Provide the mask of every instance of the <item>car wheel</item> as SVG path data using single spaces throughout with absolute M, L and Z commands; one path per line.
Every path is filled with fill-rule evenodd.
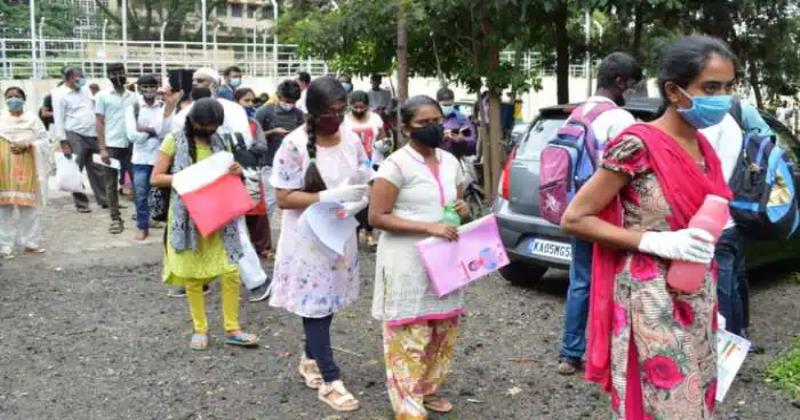
M 502 277 L 514 284 L 527 284 L 539 281 L 544 276 L 548 269 L 548 267 L 512 261 L 509 265 L 502 268 L 499 271 Z

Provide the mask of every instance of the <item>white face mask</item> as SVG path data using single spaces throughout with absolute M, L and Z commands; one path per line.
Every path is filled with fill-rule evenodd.
M 279 103 L 279 107 L 283 110 L 286 111 L 290 111 L 294 109 L 295 105 L 290 103 Z

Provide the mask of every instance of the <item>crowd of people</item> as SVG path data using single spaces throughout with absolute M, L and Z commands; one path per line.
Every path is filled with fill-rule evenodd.
M 219 279 L 226 345 L 256 347 L 259 338 L 242 330 L 238 320 L 240 283 L 245 285 L 253 302 L 269 299 L 269 305 L 299 315 L 306 341 L 297 369 L 305 384 L 335 411 L 354 411 L 360 403 L 344 384 L 342 372 L 333 357 L 330 330 L 334 315 L 358 300 L 360 287 L 359 235 L 354 229 L 341 255 L 331 253 L 299 223 L 304 210 L 317 203 L 341 204 L 340 218 L 358 217 L 364 243 L 377 248 L 372 316 L 383 323 L 384 362 L 389 399 L 397 419 L 427 419 L 427 411 L 449 413 L 454 405 L 437 393 L 451 369 L 464 303 L 464 290 L 439 298 L 433 291 L 414 244 L 428 236 L 458 240 L 458 228 L 442 221 L 446 207 L 452 207 L 464 222 L 471 212 L 463 200 L 464 172 L 455 155 L 475 154 L 477 130 L 454 105 L 454 91 L 443 87 L 433 97 L 415 95 L 400 106 L 400 144 L 387 135 L 385 115 L 392 112 L 393 100 L 375 75 L 370 92 L 354 90 L 349 76 L 311 78 L 306 72 L 280 83 L 270 100 L 243 85 L 241 70 L 232 66 L 221 75 L 211 67 L 193 72 L 191 92 L 172 88 L 156 74 L 137 78 L 135 92 L 128 90 L 125 66 L 111 63 L 107 76 L 114 88 L 91 95 L 80 68 L 65 68 L 63 84 L 47 96 L 42 120 L 24 109 L 26 93 L 15 86 L 4 91 L 6 106 L 0 121 L 0 255 L 10 259 L 18 242 L 26 252 L 41 252 L 39 218 L 46 195 L 49 138 L 44 124 L 52 124 L 62 152 L 86 171 L 96 204 L 109 211 L 111 235 L 124 232 L 119 192 L 127 178 L 133 181 L 137 241 L 147 239 L 153 229 L 164 228 L 163 281 L 187 299 L 194 330 L 189 347 L 204 351 L 210 344 L 204 299 L 210 282 Z M 724 314 L 729 332 L 747 336 L 747 281 L 744 272 L 743 238 L 731 219 L 717 245 L 687 224 L 708 194 L 730 197 L 728 185 L 741 143 L 742 127 L 728 115 L 735 79 L 734 56 L 722 40 L 691 35 L 666 48 L 657 81 L 664 104 L 659 119 L 642 124 L 621 107 L 645 75 L 632 56 L 614 52 L 599 65 L 597 92 L 580 109 L 604 108 L 590 125 L 603 152 L 597 172 L 580 190 L 563 216 L 562 229 L 576 236 L 558 371 L 567 375 L 583 369 L 585 352 L 587 378 L 604 386 L 617 418 L 711 418 L 715 406 L 717 312 Z M 173 175 L 221 151 L 231 151 L 237 159 L 228 172 L 241 178 L 257 205 L 251 212 L 208 236 L 201 236 L 172 185 Z M 713 263 L 699 292 L 684 295 L 668 287 L 665 276 L 670 260 Z M 765 134 L 769 129 L 751 105 L 743 105 L 751 125 Z M 72 200 L 78 213 L 92 212 L 87 194 L 75 193 Z M 280 213 L 280 237 L 274 242 L 269 221 Z M 272 281 L 262 268 L 274 259 Z M 20 222 L 10 222 L 17 207 Z

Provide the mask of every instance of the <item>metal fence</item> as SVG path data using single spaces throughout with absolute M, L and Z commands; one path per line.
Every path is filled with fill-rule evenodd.
M 222 69 L 231 65 L 238 65 L 246 75 L 261 77 L 289 77 L 300 71 L 306 71 L 313 75 L 320 75 L 328 72 L 328 65 L 322 60 L 300 58 L 295 45 L 278 45 L 266 42 L 266 38 L 250 43 L 222 43 L 139 41 L 79 39 L 41 39 L 36 41 L 34 57 L 31 39 L 20 39 L 0 38 L 0 79 L 40 79 L 60 77 L 61 69 L 66 66 L 76 66 L 82 68 L 87 78 L 105 78 L 105 69 L 108 63 L 125 62 L 131 77 L 147 73 L 166 73 L 168 69 L 208 67 Z

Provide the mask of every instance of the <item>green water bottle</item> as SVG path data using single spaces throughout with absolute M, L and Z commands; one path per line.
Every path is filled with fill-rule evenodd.
M 454 205 L 449 204 L 444 207 L 444 211 L 441 222 L 442 223 L 456 227 L 459 227 L 461 224 L 461 218 L 455 210 Z

